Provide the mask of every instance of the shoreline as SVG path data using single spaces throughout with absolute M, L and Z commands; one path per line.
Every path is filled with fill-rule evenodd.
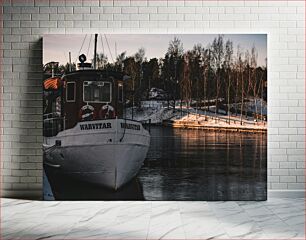
M 137 121 L 150 122 L 150 125 L 155 126 L 165 126 L 174 128 L 193 129 L 216 131 L 238 132 L 251 133 L 256 133 L 267 134 L 267 121 L 255 121 L 254 117 L 250 117 L 241 119 L 241 116 L 232 114 L 230 116 L 219 113 L 215 114 L 214 112 L 208 111 L 198 110 L 191 108 L 186 108 L 182 110 L 169 108 L 165 107 L 158 108 L 151 107 L 143 108 L 139 111 L 136 110 L 134 116 Z M 129 110 L 129 117 L 131 117 L 131 113 Z
M 189 121 L 178 121 L 164 120 L 161 126 L 165 126 L 175 128 L 190 129 L 205 130 L 216 131 L 221 132 L 219 131 L 235 132 L 252 133 L 256 133 L 267 134 L 267 128 L 261 128 L 259 127 L 257 128 L 245 126 L 219 126 L 208 124 L 201 124 L 197 122 L 192 123 Z

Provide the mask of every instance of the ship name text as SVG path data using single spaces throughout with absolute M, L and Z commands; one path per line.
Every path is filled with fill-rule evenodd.
M 136 130 L 140 131 L 140 125 L 134 124 L 125 123 L 121 123 L 121 128 L 132 129 L 132 130 Z
M 94 123 L 84 124 L 80 124 L 80 129 L 83 130 L 90 130 L 103 129 L 112 128 L 111 123 L 107 122 L 109 123 Z

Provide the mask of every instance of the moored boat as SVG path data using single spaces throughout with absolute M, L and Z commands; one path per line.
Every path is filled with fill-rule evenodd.
M 123 186 L 136 176 L 142 165 L 148 151 L 150 143 L 150 134 L 143 126 L 141 122 L 124 118 L 124 106 L 126 101 L 124 91 L 126 82 L 129 77 L 119 72 L 91 69 L 83 69 L 81 61 L 81 70 L 71 72 L 61 77 L 50 78 L 44 81 L 45 110 L 44 117 L 44 142 L 43 146 L 44 156 L 44 164 L 47 169 L 54 169 L 62 175 L 116 190 Z

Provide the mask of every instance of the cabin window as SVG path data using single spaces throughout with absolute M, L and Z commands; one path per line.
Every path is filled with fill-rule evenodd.
M 69 102 L 75 102 L 75 94 L 76 93 L 75 89 L 76 91 L 75 86 L 75 82 L 67 82 L 66 91 L 66 101 Z
M 100 103 L 104 102 L 106 103 L 111 102 L 111 84 L 110 82 L 98 81 L 84 81 L 84 83 L 83 88 L 84 86 L 83 93 L 83 101 L 86 102 L 95 102 Z
M 120 83 L 118 85 L 118 98 L 119 102 L 121 102 L 122 104 L 123 100 L 123 85 L 124 84 Z

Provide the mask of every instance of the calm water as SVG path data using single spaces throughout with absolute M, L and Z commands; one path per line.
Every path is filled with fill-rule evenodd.
M 83 183 L 76 182 L 51 172 L 48 173 L 53 190 L 45 183 L 45 193 L 46 199 L 52 199 L 52 194 L 57 199 L 84 200 L 95 200 L 99 199 L 112 200 L 232 200 L 266 200 L 267 176 L 267 134 L 230 133 L 224 132 L 214 132 L 199 130 L 174 129 L 166 127 L 151 127 L 151 145 L 146 159 L 137 178 L 133 180 L 118 192 L 114 192 L 94 186 Z
M 139 174 L 139 178 L 143 188 L 144 199 L 151 200 L 262 200 L 266 199 L 267 175 L 267 134 L 255 134 L 223 132 L 215 132 L 199 130 L 176 129 L 161 127 L 153 127 L 151 130 L 151 146 L 146 160 Z

